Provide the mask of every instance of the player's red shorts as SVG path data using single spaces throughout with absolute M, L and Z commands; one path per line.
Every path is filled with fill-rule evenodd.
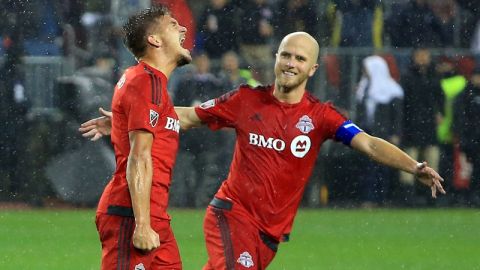
M 182 269 L 182 265 L 178 248 L 176 241 L 168 220 L 154 219 L 151 220 L 152 227 L 159 235 L 161 244 L 159 248 L 147 253 L 143 253 L 134 247 L 132 241 L 133 232 L 135 228 L 135 222 L 133 217 L 104 214 L 98 214 L 96 218 L 96 223 L 102 246 L 102 255 L 101 270 L 114 270 L 118 269 L 125 270 L 137 270 Z
M 267 267 L 275 256 L 278 246 L 278 242 L 263 233 L 249 221 L 238 207 L 237 208 L 229 202 L 215 198 L 207 209 L 204 221 L 204 231 L 208 255 L 209 259 L 203 270 L 263 269 Z

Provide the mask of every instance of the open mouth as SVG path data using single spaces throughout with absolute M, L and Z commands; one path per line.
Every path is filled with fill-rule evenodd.
M 296 73 L 289 71 L 282 71 L 282 74 L 286 75 L 284 76 L 292 77 L 296 75 Z
M 185 37 L 180 37 L 180 43 L 182 47 L 185 40 Z

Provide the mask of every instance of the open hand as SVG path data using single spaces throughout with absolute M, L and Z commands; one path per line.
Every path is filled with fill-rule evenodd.
M 97 118 L 92 119 L 81 124 L 79 130 L 82 134 L 83 137 L 90 138 L 91 141 L 95 141 L 101 138 L 101 137 L 110 135 L 111 129 L 111 124 L 112 112 L 104 110 L 103 108 L 99 108 L 99 111 L 102 116 Z
M 427 162 L 423 161 L 425 162 L 419 163 L 418 162 L 416 169 L 415 174 L 419 181 L 424 184 L 430 187 L 431 189 L 433 199 L 434 198 L 436 198 L 437 192 L 439 192 L 443 194 L 447 194 L 446 193 L 441 183 L 442 182 L 444 182 L 444 179 L 434 170 L 430 167 L 428 167 Z

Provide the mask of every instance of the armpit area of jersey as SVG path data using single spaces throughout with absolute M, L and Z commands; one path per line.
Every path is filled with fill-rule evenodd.
M 361 132 L 363 132 L 363 130 L 361 129 L 350 120 L 347 120 L 338 128 L 335 135 L 335 139 L 342 142 L 344 144 L 350 146 L 351 141 L 355 135 L 356 135 Z

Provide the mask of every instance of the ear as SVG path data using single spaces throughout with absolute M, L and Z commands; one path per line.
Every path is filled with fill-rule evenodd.
M 309 72 L 309 77 L 312 77 L 316 71 L 318 69 L 319 65 L 317 62 L 316 64 L 314 64 L 311 68 Z
M 155 35 L 149 35 L 147 38 L 147 42 L 151 45 L 157 48 L 159 48 L 162 44 L 161 40 Z

